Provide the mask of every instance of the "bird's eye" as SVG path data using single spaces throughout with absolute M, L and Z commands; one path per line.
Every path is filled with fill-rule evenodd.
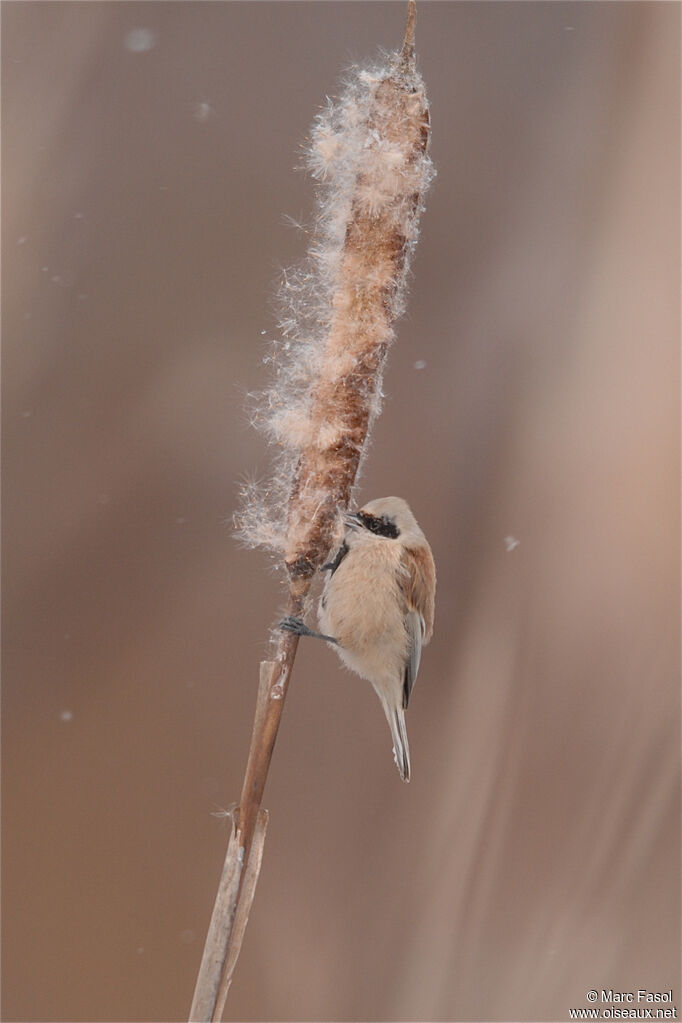
M 359 512 L 358 516 L 361 520 L 364 527 L 374 534 L 381 537 L 396 539 L 399 535 L 399 531 L 394 521 L 386 516 L 378 517 L 367 513 Z

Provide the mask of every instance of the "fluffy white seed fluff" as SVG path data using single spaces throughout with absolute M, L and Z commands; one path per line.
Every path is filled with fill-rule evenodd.
M 307 260 L 301 267 L 284 273 L 280 289 L 279 339 L 272 348 L 274 374 L 270 388 L 256 398 L 253 419 L 279 450 L 272 476 L 263 487 L 246 486 L 237 523 L 240 536 L 250 545 L 263 545 L 284 558 L 291 571 L 297 560 L 305 565 L 325 555 L 331 535 L 331 522 L 349 499 L 371 425 L 380 408 L 382 375 L 386 352 L 393 338 L 392 324 L 402 310 L 409 262 L 417 240 L 422 198 L 434 171 L 427 153 L 428 109 L 423 83 L 410 52 L 389 54 L 383 65 L 370 69 L 350 68 L 339 101 L 328 101 L 311 128 L 306 165 L 318 183 L 315 221 Z M 315 529 L 322 531 L 311 546 L 311 536 Z M 343 475 L 343 487 L 335 481 Z

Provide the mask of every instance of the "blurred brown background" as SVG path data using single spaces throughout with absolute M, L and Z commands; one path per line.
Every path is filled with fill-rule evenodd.
M 302 644 L 265 801 L 272 814 L 261 880 L 227 1012 L 232 1020 L 564 1020 L 592 988 L 674 990 L 679 1008 L 679 158 L 680 6 L 675 3 L 420 3 L 418 49 L 432 104 L 436 181 L 428 199 L 409 306 L 386 376 L 387 396 L 358 497 L 407 496 L 433 545 L 439 570 L 437 622 L 408 717 L 415 780 L 400 784 L 379 702 L 323 645 Z M 269 453 L 247 424 L 244 395 L 263 384 L 277 270 L 302 256 L 306 239 L 282 218 L 309 219 L 313 200 L 296 148 L 344 64 L 399 44 L 403 3 L 18 3 L 2 9 L 4 346 L 3 1009 L 5 1020 L 182 1020 L 186 1017 L 227 840 L 226 827 L 210 813 L 238 798 L 249 739 L 258 673 L 281 596 L 265 555 L 238 549 L 229 532 L 241 477 L 267 469 Z

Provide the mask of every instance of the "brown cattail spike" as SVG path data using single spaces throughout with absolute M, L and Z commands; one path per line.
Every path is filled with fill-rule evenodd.
M 414 62 L 415 56 L 415 32 L 417 9 L 416 0 L 408 0 L 408 7 L 402 48 L 401 53 L 401 62 L 404 64 L 410 64 Z
M 245 540 L 267 546 L 283 558 L 297 598 L 304 598 L 314 573 L 323 564 L 334 541 L 342 513 L 348 508 L 371 427 L 380 409 L 382 376 L 387 353 L 394 337 L 393 324 L 402 311 L 409 260 L 417 240 L 422 198 L 433 172 L 426 150 L 429 133 L 428 105 L 423 82 L 416 69 L 414 50 L 416 3 L 409 0 L 403 45 L 380 66 L 370 69 L 352 68 L 343 94 L 317 117 L 311 132 L 307 163 L 318 183 L 317 214 L 308 261 L 301 270 L 285 274 L 282 290 L 281 337 L 273 361 L 278 369 L 272 386 L 260 402 L 257 415 L 281 453 L 264 496 L 248 492 L 239 524 Z

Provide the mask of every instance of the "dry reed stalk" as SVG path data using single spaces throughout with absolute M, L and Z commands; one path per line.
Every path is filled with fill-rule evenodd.
M 429 134 L 428 104 L 414 56 L 415 0 L 410 0 L 402 50 L 390 55 L 381 68 L 349 71 L 344 94 L 317 118 L 312 131 L 307 163 L 318 181 L 318 214 L 308 264 L 285 279 L 282 291 L 284 311 L 273 359 L 277 369 L 272 387 L 263 397 L 257 419 L 281 449 L 274 475 L 264 489 L 248 488 L 238 525 L 241 536 L 250 544 L 266 546 L 285 562 L 288 585 L 288 613 L 299 617 L 305 612 L 315 574 L 328 556 L 351 497 L 371 426 L 380 409 L 382 375 L 388 349 L 394 337 L 392 324 L 402 310 L 409 259 L 417 239 L 422 197 L 433 172 L 426 152 Z M 282 631 L 277 636 L 274 660 L 261 663 L 258 700 L 242 793 L 192 1005 L 190 1020 L 219 1020 L 240 948 L 260 868 L 266 820 L 260 806 L 299 638 Z

